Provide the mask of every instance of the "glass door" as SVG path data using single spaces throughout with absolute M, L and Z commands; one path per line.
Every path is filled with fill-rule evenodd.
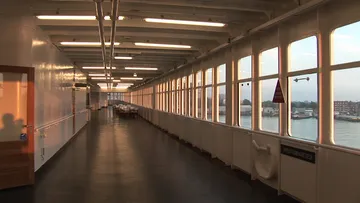
M 33 138 L 34 134 L 33 121 L 34 115 L 33 111 L 34 107 L 34 87 L 34 76 L 32 68 L 12 67 L 4 67 L 0 66 L 0 181 L 0 189 L 32 184 L 34 180 L 34 145 Z

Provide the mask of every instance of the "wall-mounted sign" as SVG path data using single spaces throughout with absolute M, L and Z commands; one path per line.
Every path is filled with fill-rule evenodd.
M 281 154 L 282 154 L 308 162 L 313 163 L 317 162 L 316 161 L 316 157 L 315 152 L 313 152 L 297 148 L 288 146 L 286 145 L 281 145 Z
M 285 102 L 281 86 L 279 81 L 278 79 L 276 87 L 274 92 L 273 103 L 285 103 Z

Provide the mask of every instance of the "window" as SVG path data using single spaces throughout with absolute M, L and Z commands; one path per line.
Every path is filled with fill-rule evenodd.
M 318 124 L 317 120 L 318 110 L 317 89 L 318 85 L 317 78 L 317 70 L 318 64 L 317 55 L 317 39 L 314 35 L 310 37 L 296 41 L 290 44 L 288 51 L 289 59 L 289 74 L 292 75 L 288 77 L 288 99 L 290 104 L 288 112 L 291 122 L 290 121 L 288 132 L 291 136 L 312 141 L 316 141 L 318 136 Z M 307 70 L 299 74 L 294 71 Z
M 194 117 L 193 112 L 193 74 L 192 74 L 188 76 L 188 102 L 189 108 L 188 115 L 192 117 L 193 115 Z
M 262 100 L 261 101 L 261 127 L 260 125 L 261 130 L 272 132 L 276 132 L 275 133 L 279 132 L 279 105 L 275 103 L 272 102 L 273 97 L 275 88 L 277 83 L 277 79 L 270 79 L 266 80 L 260 81 L 261 95 Z
M 160 110 L 160 85 L 158 85 L 160 84 L 156 85 L 156 109 Z
M 246 129 L 252 129 L 252 103 L 251 90 L 252 92 L 251 86 L 251 82 L 242 82 L 244 83 L 239 83 L 239 107 L 240 105 L 239 112 L 239 126 Z
M 278 47 L 276 47 L 262 52 L 260 56 L 260 76 L 264 76 L 277 74 L 278 72 Z
M 217 68 L 217 98 L 216 96 L 217 101 L 216 101 L 218 109 L 217 108 L 216 120 L 221 123 L 225 123 L 226 121 L 226 66 L 227 65 L 223 64 L 218 67 Z
M 212 118 L 212 113 L 213 107 L 212 109 L 213 95 L 212 93 L 213 89 L 213 73 L 212 68 L 210 68 L 206 70 L 205 75 L 206 73 L 205 84 L 205 111 L 206 109 L 205 118 L 206 120 L 210 121 L 214 120 Z
M 165 85 L 165 111 L 168 112 L 169 110 L 169 82 L 166 82 Z
M 196 75 L 196 94 L 195 111 L 197 119 L 202 117 L 201 105 L 202 107 L 202 71 L 198 71 Z
M 291 123 L 289 127 L 289 134 L 292 136 L 304 139 L 315 141 L 317 140 L 318 126 L 317 118 L 318 112 L 317 89 L 317 74 L 307 74 L 309 75 L 304 75 L 289 77 L 288 81 L 289 85 L 289 93 L 288 98 L 291 103 L 289 113 L 291 117 Z
M 360 21 L 355 23 L 354 23 L 335 29 L 332 35 L 332 55 L 331 59 L 332 65 L 347 63 L 351 62 L 360 61 L 360 34 L 359 36 L 360 28 Z
M 266 131 L 278 133 L 279 131 L 279 105 L 272 102 L 273 97 L 275 88 L 278 80 L 277 77 L 279 67 L 278 66 L 278 49 L 277 47 L 262 52 L 260 55 L 260 76 L 269 76 L 270 78 L 262 79 L 264 78 L 260 77 L 260 81 L 261 99 L 261 116 L 260 129 Z
M 289 71 L 296 71 L 309 69 L 316 68 L 318 67 L 317 52 L 317 39 L 314 35 L 310 37 L 296 41 L 290 44 L 289 49 Z
M 181 114 L 184 115 L 185 115 L 186 109 L 186 93 L 185 95 L 186 91 L 186 76 L 182 78 L 182 87 L 181 102 Z
M 181 80 L 179 77 L 177 80 L 177 85 L 176 89 L 177 87 L 176 98 L 176 113 L 179 114 L 180 114 L 180 90 L 181 92 L 180 88 L 181 84 Z
M 238 77 L 239 105 L 239 110 L 238 123 L 239 127 L 247 129 L 252 129 L 252 91 L 251 87 L 252 77 L 252 55 L 241 58 L 238 62 Z
M 171 97 L 171 108 L 172 108 L 171 112 L 174 113 L 176 112 L 175 103 L 176 105 L 175 101 L 176 87 L 176 83 L 175 85 L 176 81 L 174 80 L 172 80 L 172 84 L 171 93 L 172 97 L 171 95 L 172 99 Z
M 206 105 L 206 120 L 211 121 L 212 121 L 212 86 L 208 87 L 205 88 L 205 92 L 206 96 L 205 94 L 206 101 L 205 103 Z
M 252 56 L 246 56 L 248 57 L 241 58 L 238 62 L 238 78 L 239 80 L 244 79 L 251 78 L 252 76 Z
M 333 94 L 334 102 L 334 138 L 335 144 L 350 147 L 356 148 L 360 148 L 360 134 L 359 136 L 360 128 L 360 94 L 358 94 L 360 87 L 359 74 L 360 76 L 360 67 L 348 69 L 333 71 L 333 76 L 334 90 Z
M 212 68 L 208 68 L 210 69 L 207 69 L 205 73 L 206 73 L 206 76 L 205 85 L 212 85 L 213 83 L 213 79 Z

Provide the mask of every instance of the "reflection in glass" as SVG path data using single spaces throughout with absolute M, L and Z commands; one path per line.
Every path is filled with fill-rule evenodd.
M 205 96 L 206 100 L 205 105 L 206 103 L 206 120 L 211 121 L 212 121 L 212 87 L 207 87 L 205 91 Z
M 252 106 L 251 87 L 251 82 L 249 82 L 239 83 L 239 125 L 241 128 L 250 129 L 252 128 Z
M 226 85 L 222 85 L 218 87 L 218 94 L 217 98 L 218 110 L 217 114 L 218 122 L 223 123 L 227 122 L 226 121 Z
M 350 147 L 356 148 L 360 148 L 360 138 L 359 134 L 360 130 L 360 94 L 358 94 L 360 87 L 359 74 L 360 76 L 360 68 L 352 68 L 350 69 L 333 71 L 334 93 L 334 138 L 335 144 Z
M 290 44 L 289 49 L 289 66 L 290 64 L 289 70 L 292 71 L 296 71 L 310 69 L 315 68 L 318 66 L 317 59 L 317 38 L 314 36 L 300 40 L 296 41 Z
M 261 124 L 260 129 L 265 131 L 274 132 L 276 133 L 279 132 L 279 106 L 277 103 L 273 103 L 272 101 L 275 89 L 277 83 L 277 79 L 270 79 L 268 80 L 264 80 L 260 81 L 261 93 L 262 100 L 261 107 Z
M 252 57 L 251 55 L 240 59 L 238 62 L 238 79 L 244 79 L 251 78 L 252 76 Z
M 291 136 L 309 140 L 316 141 L 317 137 L 318 129 L 318 124 L 317 120 L 318 114 L 317 89 L 317 74 L 311 74 L 307 75 L 301 75 L 287 78 L 288 80 L 290 91 L 288 96 L 291 103 L 289 113 L 291 117 L 291 123 L 289 127 L 289 133 Z
M 19 73 L 0 73 L 1 76 L 0 81 L 0 89 L 2 93 L 0 97 L 0 142 L 9 141 L 19 141 L 21 133 L 27 133 L 26 128 L 22 127 L 27 124 L 27 90 L 28 86 L 27 81 L 27 74 Z
M 263 76 L 277 74 L 278 72 L 278 47 L 276 47 L 262 52 L 260 56 L 260 76 Z

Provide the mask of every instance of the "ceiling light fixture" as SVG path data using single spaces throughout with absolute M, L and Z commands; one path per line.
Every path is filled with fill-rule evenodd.
M 132 75 L 135 77 L 137 77 L 137 74 L 135 73 Z
M 72 15 L 38 15 L 37 18 L 41 20 L 96 20 L 96 16 L 88 16 Z
M 121 80 L 113 80 L 113 82 L 121 82 Z
M 103 67 L 82 67 L 82 69 L 89 69 L 98 70 L 102 70 L 105 68 Z M 117 68 L 115 67 L 110 68 L 113 69 L 113 70 Z M 108 66 L 106 69 L 110 69 Z
M 113 58 L 123 60 L 129 60 L 133 59 L 133 57 L 127 56 L 117 56 Z
M 147 22 L 156 23 L 176 24 L 185 25 L 190 25 L 203 26 L 220 27 L 224 27 L 225 25 L 224 23 L 210 22 L 193 21 L 181 20 L 166 19 L 148 18 L 143 19 Z
M 95 77 L 105 77 L 105 74 L 93 74 L 91 73 L 87 75 L 90 75 L 88 76 Z M 110 74 L 106 74 L 109 76 L 110 76 Z
M 143 78 L 131 77 L 122 77 L 119 79 L 124 80 L 143 80 Z
M 60 42 L 61 45 L 70 46 L 101 46 L 101 42 Z M 112 44 L 109 42 L 105 42 L 106 47 L 107 46 L 109 46 Z M 115 42 L 114 45 L 117 46 L 121 44 L 119 42 Z
M 123 20 L 126 18 L 124 16 L 120 16 L 119 15 L 118 20 Z M 106 16 L 105 15 L 104 20 L 111 20 L 110 16 Z
M 135 45 L 138 46 L 156 47 L 172 48 L 190 49 L 192 47 L 188 45 L 182 45 L 166 44 L 162 44 L 148 43 L 144 43 L 136 42 Z
M 92 80 L 102 80 L 111 79 L 115 79 L 112 77 L 113 78 L 107 77 L 109 78 L 103 77 L 91 77 Z
M 125 70 L 155 70 L 153 71 L 158 70 L 158 68 L 154 68 L 144 67 L 125 67 Z

